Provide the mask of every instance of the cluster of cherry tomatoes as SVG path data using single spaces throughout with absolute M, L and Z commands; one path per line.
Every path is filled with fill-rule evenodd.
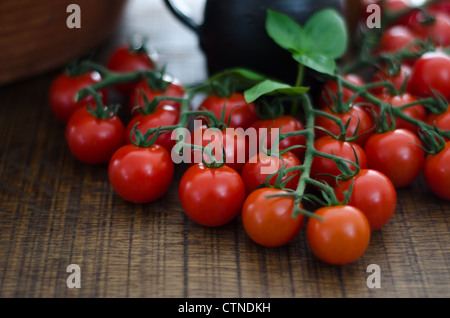
M 411 184 L 422 171 L 429 187 L 439 197 L 450 201 L 450 143 L 447 135 L 441 137 L 439 132 L 450 131 L 450 109 L 447 102 L 439 109 L 429 107 L 419 101 L 439 100 L 441 106 L 450 96 L 450 58 L 441 48 L 448 45 L 450 31 L 441 31 L 450 21 L 448 5 L 432 7 L 436 17 L 434 24 L 421 25 L 422 11 L 413 12 L 386 31 L 374 51 L 374 55 L 395 54 L 417 42 L 401 37 L 406 33 L 414 39 L 432 39 L 435 49 L 414 58 L 408 55 L 395 73 L 387 72 L 387 66 L 381 63 L 370 81 L 353 72 L 325 84 L 312 112 L 302 115 L 314 117 L 314 143 L 308 145 L 305 122 L 285 109 L 262 118 L 258 102 L 247 102 L 242 91 L 212 89 L 204 98 L 196 110 L 182 106 L 189 88 L 156 69 L 157 61 L 151 59 L 145 50 L 124 46 L 117 49 L 103 69 L 60 74 L 50 88 L 50 105 L 55 115 L 66 124 L 66 140 L 71 151 L 78 160 L 91 165 L 108 164 L 109 179 L 114 190 L 125 200 L 136 203 L 148 203 L 161 198 L 167 191 L 173 180 L 175 165 L 171 156 L 176 141 L 170 132 L 187 124 L 185 118 L 195 114 L 203 118 L 202 125 L 196 128 L 203 132 L 212 126 L 222 131 L 224 164 L 191 163 L 178 184 L 180 205 L 190 218 L 201 225 L 215 227 L 224 225 L 240 216 L 244 229 L 251 239 L 262 246 L 275 247 L 290 243 L 306 224 L 306 237 L 313 253 L 320 259 L 331 264 L 344 264 L 352 262 L 361 256 L 369 245 L 371 233 L 388 224 L 396 208 L 396 189 Z M 286 134 L 279 142 L 280 156 L 269 156 L 262 149 L 249 159 L 248 142 L 243 131 L 250 128 L 280 129 L 281 135 Z M 109 90 L 100 85 L 114 78 L 120 79 L 111 86 L 128 101 L 124 116 L 120 116 L 117 107 L 108 105 Z M 293 212 L 304 211 L 304 202 L 299 202 L 294 194 L 299 192 L 311 201 L 324 204 L 310 214 Z M 203 135 L 202 141 L 191 140 L 193 145 L 207 147 L 214 137 Z M 262 173 L 262 168 L 273 164 L 278 168 L 270 176 Z M 324 195 L 323 199 L 304 191 L 306 186 Z M 89 88 L 87 95 L 79 100 L 75 98 L 80 91 Z M 231 137 L 225 128 L 243 128 L 235 131 Z M 246 153 L 245 160 L 238 160 L 237 154 Z M 435 129 L 427 130 L 419 123 L 425 123 Z M 392 105 L 389 112 L 379 105 Z M 136 76 L 141 71 L 149 76 Z

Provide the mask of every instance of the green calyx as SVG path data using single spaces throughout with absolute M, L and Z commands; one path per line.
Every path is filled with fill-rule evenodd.
M 222 167 L 226 164 L 226 159 L 225 161 L 226 155 L 225 148 L 222 143 L 221 147 L 222 149 L 222 160 L 218 160 L 214 154 L 209 144 L 207 147 L 203 147 L 202 154 L 206 154 L 209 160 L 209 162 L 208 163 L 202 155 L 202 163 L 207 167 L 212 169 L 216 169 Z
M 429 93 L 429 99 L 427 102 L 423 103 L 426 108 L 431 112 L 435 114 L 441 114 L 447 111 L 449 106 L 449 103 L 442 93 L 438 92 L 437 90 L 431 89 L 431 93 Z
M 153 72 L 148 72 L 145 77 L 147 81 L 147 85 L 154 91 L 166 91 L 169 86 L 173 83 L 173 78 L 165 72 L 165 65 L 161 70 Z
M 142 88 L 141 90 L 141 94 L 144 101 L 144 107 L 137 105 L 133 108 L 133 111 L 136 110 L 140 112 L 140 113 L 144 115 L 148 115 L 153 114 L 156 110 L 159 104 L 163 101 L 172 101 L 183 102 L 184 100 L 183 98 L 173 97 L 169 97 L 164 95 L 158 96 L 153 99 L 149 101 L 145 92 Z
M 139 124 L 140 123 L 136 123 L 133 127 L 131 131 L 129 136 L 131 143 L 137 147 L 142 148 L 148 148 L 154 145 L 156 141 L 159 136 L 166 132 L 166 131 L 161 128 L 163 127 L 160 127 L 148 129 L 146 133 L 144 134 L 137 128 Z
M 440 153 L 446 146 L 446 141 L 438 129 L 434 124 L 433 129 L 428 129 L 423 127 L 418 130 L 419 137 L 423 145 L 417 145 L 426 153 L 431 155 Z
M 90 87 L 87 88 L 87 89 L 94 99 L 97 106 L 93 107 L 91 103 L 87 106 L 88 110 L 95 118 L 100 119 L 108 119 L 112 118 L 117 115 L 118 111 L 119 111 L 120 105 L 116 104 L 116 105 L 107 106 L 103 105 L 101 94 Z

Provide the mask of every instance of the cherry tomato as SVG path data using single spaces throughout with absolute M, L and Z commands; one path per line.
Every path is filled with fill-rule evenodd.
M 396 129 L 388 132 L 374 134 L 367 142 L 364 148 L 368 162 L 368 168 L 378 170 L 387 176 L 391 181 L 395 188 L 406 186 L 413 182 L 419 174 L 422 168 L 424 160 L 424 151 L 419 146 L 421 143 L 420 139 L 411 131 L 404 129 Z
M 361 136 L 357 139 L 353 141 L 362 147 L 373 132 L 373 123 L 371 115 L 362 107 L 358 106 L 352 106 L 347 112 L 341 113 L 335 113 L 331 108 L 323 108 L 320 110 L 334 116 L 341 120 L 345 126 L 349 123 L 346 129 L 346 136 L 351 137 L 356 134 L 356 136 Z M 324 129 L 336 136 L 340 135 L 340 129 L 336 122 L 318 114 L 315 121 L 315 126 L 322 128 L 322 129 L 316 129 L 316 136 L 319 137 L 327 136 L 328 135 L 325 131 L 321 130 Z
M 347 142 L 335 139 L 329 136 L 325 136 L 317 139 L 314 144 L 315 150 L 328 154 L 332 154 L 338 157 L 354 162 L 358 160 L 360 169 L 364 169 L 367 168 L 367 159 L 364 151 L 357 143 Z M 311 177 L 317 180 L 325 182 L 330 186 L 334 186 L 336 182 L 336 178 L 332 177 L 333 176 L 337 177 L 342 174 L 335 162 L 333 160 L 319 156 L 315 156 L 311 166 Z M 349 163 L 345 164 L 352 170 L 356 170 L 355 166 Z M 320 175 L 322 174 L 327 174 L 332 176 Z
M 427 5 L 427 10 L 433 13 L 445 13 L 449 15 L 450 15 L 450 3 L 447 1 L 441 1 L 439 2 L 431 3 Z
M 274 186 L 278 175 L 277 171 L 284 166 L 288 168 L 302 165 L 301 162 L 292 152 L 287 151 L 280 156 L 269 156 L 263 152 L 259 153 L 251 158 L 249 160 L 244 166 L 241 172 L 241 176 L 246 186 L 246 193 L 248 194 L 254 190 L 259 186 L 265 183 L 269 175 L 276 173 L 270 180 L 269 184 Z M 288 173 L 282 178 L 282 182 L 290 178 L 290 180 L 286 183 L 285 187 L 292 190 L 296 189 L 300 176 L 300 171 L 293 171 Z
M 450 200 L 450 143 L 449 141 L 445 143 L 445 148 L 437 154 L 427 154 L 424 164 L 423 171 L 424 178 L 430 190 L 437 196 L 445 200 Z
M 304 223 L 304 214 L 298 214 L 293 218 L 294 198 L 290 197 L 278 197 L 268 198 L 268 196 L 283 194 L 288 194 L 285 191 L 273 188 L 262 188 L 254 191 L 245 200 L 242 210 L 242 223 L 246 233 L 253 241 L 260 245 L 267 247 L 276 247 L 286 245 L 296 238 Z
M 225 165 L 219 168 L 209 168 L 201 164 L 195 164 L 188 169 L 182 176 L 179 186 L 179 198 L 183 209 L 188 216 L 198 224 L 210 227 L 216 227 L 224 225 L 230 222 L 237 217 L 240 212 L 245 199 L 245 187 L 241 177 L 235 170 Z
M 225 159 L 226 166 L 230 167 L 239 173 L 241 172 L 243 167 L 248 160 L 250 155 L 247 140 L 243 131 L 240 130 L 228 129 L 221 130 L 217 128 L 209 128 L 205 125 L 196 127 L 191 135 L 191 144 L 206 147 L 214 148 L 213 154 L 217 160 L 223 162 L 222 160 Z M 193 154 L 191 162 L 194 163 L 201 163 L 202 159 L 200 150 L 193 150 L 192 153 Z M 203 158 L 209 164 L 210 160 L 205 152 Z M 222 158 L 223 152 L 222 153 L 223 148 L 225 151 L 225 158 Z M 217 141 L 216 138 L 220 138 Z
M 417 98 L 412 95 L 408 93 L 402 93 L 404 94 L 393 96 L 385 94 L 378 96 L 379 99 L 390 105 L 394 107 L 400 107 L 412 103 L 417 102 Z M 423 122 L 427 119 L 427 112 L 425 107 L 421 104 L 417 104 L 403 109 L 402 113 L 411 118 Z M 395 128 L 403 128 L 415 133 L 418 134 L 418 127 L 415 125 L 403 119 L 396 117 L 395 120 Z M 378 117 L 380 114 L 380 108 L 372 106 L 372 110 Z M 385 119 L 389 125 L 393 122 L 389 116 Z
M 57 76 L 51 85 L 49 93 L 49 102 L 52 110 L 56 117 L 62 122 L 67 123 L 71 116 L 77 109 L 87 105 L 87 104 L 95 102 L 94 98 L 90 95 L 78 102 L 75 101 L 76 94 L 82 89 L 92 85 L 101 81 L 101 77 L 99 73 L 95 72 L 89 72 L 82 75 L 76 76 L 72 76 L 67 73 L 63 73 Z M 103 102 L 106 102 L 107 96 L 106 92 L 102 91 Z
M 125 73 L 137 71 L 142 70 L 153 70 L 155 67 L 155 63 L 150 57 L 148 53 L 143 49 L 139 50 L 135 50 L 130 47 L 130 45 L 121 45 L 112 53 L 107 64 L 108 69 L 115 72 L 120 73 Z M 130 82 L 116 85 L 117 90 L 128 97 L 131 93 L 136 83 Z
M 338 85 L 337 82 L 330 80 L 323 86 L 321 90 L 321 94 L 319 100 L 320 106 L 323 108 L 327 108 L 330 106 L 335 104 L 337 100 Z M 343 76 L 344 79 L 353 84 L 359 86 L 363 86 L 365 83 L 363 79 L 359 75 L 355 74 L 347 74 Z M 348 88 L 342 86 L 342 101 L 345 103 L 356 93 Z M 354 102 L 355 103 L 363 101 L 362 97 L 357 97 Z
M 89 111 L 87 107 L 81 107 L 75 111 L 69 120 L 66 126 L 66 138 L 69 148 L 74 156 L 79 160 L 87 164 L 95 165 L 108 163 L 115 151 L 124 144 L 124 126 L 117 115 L 107 119 L 98 119 Z
M 430 52 L 423 55 L 418 59 L 414 65 L 411 76 L 408 81 L 407 90 L 412 94 L 419 97 L 428 97 L 433 94 L 432 88 L 441 94 L 448 100 L 450 100 L 450 90 L 448 89 L 450 86 L 450 56 L 449 56 L 442 52 L 437 51 L 435 52 Z
M 162 105 L 161 107 L 157 107 L 155 111 L 150 114 L 146 114 L 140 113 L 133 117 L 129 122 L 126 128 L 126 139 L 127 143 L 131 143 L 130 136 L 131 131 L 136 124 L 138 124 L 137 128 L 143 135 L 151 128 L 156 128 L 162 126 L 170 126 L 178 124 L 179 116 L 179 111 L 170 105 Z M 167 132 L 157 137 L 156 143 L 164 147 L 170 152 L 175 144 L 177 140 L 172 140 L 171 136 L 171 132 Z M 134 133 L 131 137 L 134 139 Z
M 423 122 L 426 120 L 427 114 L 425 107 L 421 104 L 416 104 L 418 105 L 411 106 L 403 109 L 402 112 L 409 117 Z M 401 95 L 395 96 L 390 100 L 390 104 L 394 107 L 399 107 L 410 103 L 417 102 L 417 98 L 408 93 L 405 93 Z M 396 128 L 403 128 L 412 131 L 417 135 L 418 127 L 402 119 L 396 118 L 395 120 L 396 124 Z
M 430 113 L 426 118 L 426 123 L 432 126 L 436 125 L 435 126 L 439 129 L 444 130 L 449 130 L 450 132 L 450 106 L 449 106 L 446 111 L 443 112 L 438 114 Z M 447 142 L 448 138 L 443 137 Z
M 400 25 L 397 25 L 390 27 L 385 31 L 384 31 L 380 39 L 376 52 L 378 54 L 389 54 L 396 53 L 404 49 L 412 48 L 416 39 L 415 35 L 408 27 Z
M 163 147 L 157 144 L 147 148 L 139 147 L 132 144 L 128 144 L 121 147 L 115 152 L 110 161 L 108 170 L 110 182 L 115 191 L 125 200 L 136 203 L 145 203 L 155 201 L 164 195 L 170 187 L 173 178 L 174 170 L 174 165 L 168 151 Z
M 432 13 L 434 21 L 430 23 L 429 22 L 423 23 L 424 17 L 422 12 L 418 12 L 414 18 L 410 20 L 409 24 L 409 28 L 414 32 L 415 32 L 416 36 L 424 41 L 431 40 L 435 46 L 439 46 L 446 47 L 450 45 L 450 15 L 446 13 L 440 12 L 436 12 Z
M 151 88 L 148 84 L 147 78 L 139 82 L 135 87 L 131 95 L 129 103 L 132 114 L 135 115 L 138 113 L 134 108 L 139 107 L 145 108 L 145 102 L 142 94 L 142 90 L 150 103 L 154 98 L 164 96 L 168 97 L 183 98 L 185 93 L 185 90 L 178 80 L 167 79 L 170 83 L 166 88 L 162 90 L 158 89 L 156 90 Z M 169 105 L 173 106 L 176 110 L 180 111 L 181 106 L 179 101 L 164 100 L 157 106 Z
M 350 206 L 342 205 L 340 206 L 333 206 L 320 208 L 314 212 L 315 215 L 322 218 L 322 220 L 311 217 L 308 221 L 306 227 L 306 234 L 308 245 L 315 256 L 323 262 L 334 265 L 342 265 L 354 262 L 364 254 L 370 242 L 370 238 L 371 234 L 369 222 L 363 213 L 357 208 Z
M 381 70 L 377 71 L 372 80 L 373 83 L 386 81 L 391 83 L 398 93 L 403 88 L 412 72 L 412 67 L 406 64 L 402 64 L 400 68 L 398 73 L 391 75 L 388 74 L 386 70 Z M 384 93 L 390 93 L 386 87 L 378 87 L 370 89 L 370 93 L 371 92 L 376 95 L 381 95 Z
M 243 94 L 235 91 L 230 97 L 220 97 L 214 94 L 208 95 L 199 106 L 199 110 L 204 109 L 210 111 L 219 119 L 221 118 L 224 107 L 225 109 L 225 116 L 223 120 L 227 125 L 229 118 L 230 120 L 228 127 L 233 128 L 241 128 L 246 129 L 258 120 L 255 103 L 247 103 Z
M 301 121 L 292 116 L 288 115 L 284 115 L 278 118 L 270 119 L 262 119 L 255 122 L 251 127 L 255 129 L 257 133 L 259 143 L 264 137 L 267 142 L 267 149 L 271 149 L 271 133 L 272 129 L 279 129 L 280 134 L 289 132 L 305 130 Z M 298 135 L 285 138 L 279 142 L 279 149 L 286 149 L 290 147 L 299 145 L 304 147 L 295 148 L 290 151 L 298 158 L 302 159 L 304 155 L 305 151 L 306 140 L 303 135 Z M 260 129 L 262 129 L 263 134 L 262 135 Z
M 339 182 L 334 188 L 337 199 L 343 201 L 345 196 L 344 192 L 349 191 L 353 183 L 352 191 L 348 205 L 353 206 L 361 210 L 366 217 L 370 225 L 371 231 L 378 230 L 387 224 L 395 211 L 397 199 L 396 191 L 391 181 L 385 175 L 378 171 L 371 169 L 362 169 L 356 176 L 349 180 Z

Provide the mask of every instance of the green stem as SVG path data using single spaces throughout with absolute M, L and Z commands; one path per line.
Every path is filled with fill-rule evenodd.
M 315 120 L 314 111 L 310 99 L 308 95 L 304 94 L 302 97 L 302 101 L 303 109 L 306 119 L 305 135 L 306 139 L 306 149 L 303 164 L 303 169 L 296 189 L 297 197 L 295 201 L 295 206 L 298 206 L 300 204 L 306 189 L 307 183 L 311 173 L 311 167 L 315 154 L 314 142 L 315 140 L 314 124 Z
M 346 87 L 359 93 L 358 94 L 362 97 L 369 102 L 378 107 L 382 107 L 389 108 L 390 106 L 389 104 L 373 95 L 366 90 L 365 87 L 363 89 L 360 87 L 342 78 L 342 84 Z M 426 129 L 433 129 L 432 126 L 420 120 L 418 120 L 404 114 L 402 111 L 404 107 L 392 107 L 392 113 L 395 117 L 406 121 L 418 127 L 422 127 Z M 420 99 L 413 103 L 409 103 L 408 106 L 409 107 L 416 104 L 421 104 L 432 101 L 434 100 L 431 97 L 426 99 Z M 439 133 L 448 138 L 450 137 L 450 131 L 446 130 L 439 130 Z
M 304 73 L 305 69 L 304 65 L 300 64 L 298 66 L 297 79 L 296 77 L 295 87 L 299 87 L 302 85 L 304 78 Z M 297 117 L 299 109 L 299 100 L 295 99 L 293 102 L 291 110 L 291 115 L 295 117 Z
M 103 80 L 90 86 L 91 89 L 98 91 L 121 83 L 134 82 L 144 78 L 150 73 L 155 71 L 142 70 L 144 71 L 139 71 L 127 73 L 116 73 L 108 72 Z M 89 89 L 81 89 L 76 95 L 75 100 L 77 101 L 81 100 L 86 97 L 89 93 Z

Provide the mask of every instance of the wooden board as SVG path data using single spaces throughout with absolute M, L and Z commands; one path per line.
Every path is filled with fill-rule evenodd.
M 125 202 L 115 194 L 109 183 L 106 166 L 92 167 L 77 162 L 70 153 L 64 139 L 64 126 L 56 120 L 49 109 L 47 98 L 49 85 L 58 71 L 32 79 L 0 87 L 0 296 L 17 298 L 128 297 L 162 298 L 183 297 L 327 298 L 450 297 L 450 232 L 449 223 L 450 203 L 435 198 L 426 187 L 421 177 L 410 186 L 398 191 L 398 205 L 392 220 L 385 228 L 373 233 L 368 251 L 355 263 L 345 266 L 330 266 L 315 259 L 308 248 L 303 232 L 288 246 L 273 249 L 257 246 L 245 235 L 239 218 L 222 228 L 206 228 L 195 224 L 185 216 L 178 201 L 177 190 L 178 181 L 185 168 L 179 165 L 170 190 L 162 199 L 150 204 L 136 205 Z M 171 69 L 183 82 L 193 82 L 205 78 L 204 60 L 192 34 L 174 20 L 162 4 L 144 0 L 131 3 L 120 32 L 101 48 L 100 56 L 126 37 L 131 30 L 148 32 L 151 43 L 158 48 Z M 68 264 L 78 264 L 81 269 L 81 288 L 67 288 L 66 281 L 69 275 L 66 271 Z M 371 264 L 380 265 L 381 289 L 372 289 L 367 286 L 367 267 Z

